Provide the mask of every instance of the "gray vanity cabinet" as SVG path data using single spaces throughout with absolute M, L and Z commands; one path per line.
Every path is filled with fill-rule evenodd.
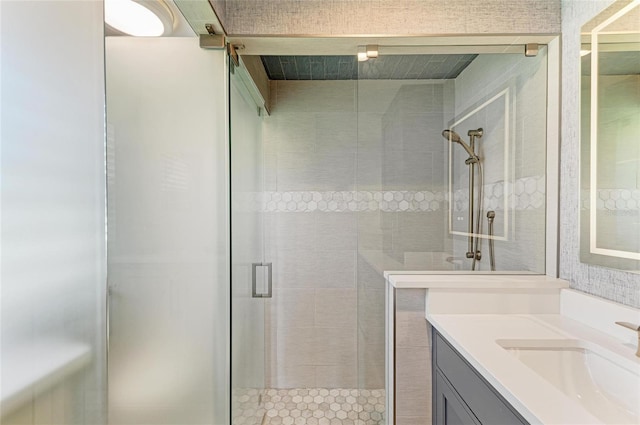
M 433 328 L 433 425 L 515 425 L 528 424 L 516 410 Z
M 456 392 L 448 383 L 445 377 L 438 371 L 435 372 L 433 386 L 434 388 L 433 393 L 435 394 L 433 406 L 434 406 L 433 425 L 476 425 L 480 423 L 469 409 L 462 399 L 458 396 Z

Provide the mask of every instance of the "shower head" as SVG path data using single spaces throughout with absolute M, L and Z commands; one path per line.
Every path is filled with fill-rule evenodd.
M 452 142 L 461 143 L 462 141 L 459 135 L 454 131 L 449 129 L 445 129 L 444 131 L 443 129 L 442 136 L 446 139 L 452 141 Z
M 469 155 L 469 159 L 467 161 L 472 160 L 467 163 L 475 163 L 479 161 L 479 159 L 471 147 L 463 141 L 459 135 L 455 131 L 448 129 L 442 131 L 442 136 L 449 141 L 457 143 L 461 145 Z

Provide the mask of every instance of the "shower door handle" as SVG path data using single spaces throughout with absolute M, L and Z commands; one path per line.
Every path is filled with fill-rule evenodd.
M 252 263 L 252 298 L 272 298 L 272 263 Z M 257 293 L 257 267 L 267 267 L 268 276 L 267 281 L 267 293 Z

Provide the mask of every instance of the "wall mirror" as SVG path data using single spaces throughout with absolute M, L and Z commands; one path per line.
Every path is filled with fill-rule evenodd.
M 618 0 L 581 28 L 581 196 L 581 262 L 640 273 L 640 0 Z

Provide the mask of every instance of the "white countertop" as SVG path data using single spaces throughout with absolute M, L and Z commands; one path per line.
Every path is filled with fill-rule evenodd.
M 640 424 L 636 406 L 640 406 L 640 359 L 635 356 L 636 344 L 635 333 L 616 325 L 616 320 L 640 324 L 640 310 L 569 289 L 569 282 L 543 275 L 511 272 L 387 272 L 387 319 L 391 324 L 395 318 L 394 301 L 402 292 L 394 289 L 425 289 L 426 318 L 461 355 L 531 424 L 566 425 L 609 424 Z M 393 344 L 387 344 L 388 381 L 394 382 L 394 357 Z M 394 327 L 390 325 L 387 337 L 392 341 Z M 393 394 L 393 387 L 388 387 L 389 394 Z M 387 408 L 393 413 L 391 403 Z
M 635 357 L 634 351 L 620 341 L 570 318 L 557 314 L 429 314 L 427 311 L 426 318 L 477 370 L 531 424 L 583 425 L 605 423 L 590 413 L 576 401 L 570 398 L 527 366 L 498 344 L 497 340 L 512 340 L 531 339 L 558 340 L 575 339 L 594 343 L 631 362 L 640 366 L 640 359 Z
M 421 274 L 415 274 L 403 272 L 386 272 L 385 276 L 390 284 L 397 289 L 445 288 L 446 289 L 465 288 L 508 289 L 547 288 L 565 288 L 569 286 L 567 281 L 537 274 L 512 274 L 516 272 L 472 272 L 450 272 L 446 273 L 440 272 L 418 272 Z

